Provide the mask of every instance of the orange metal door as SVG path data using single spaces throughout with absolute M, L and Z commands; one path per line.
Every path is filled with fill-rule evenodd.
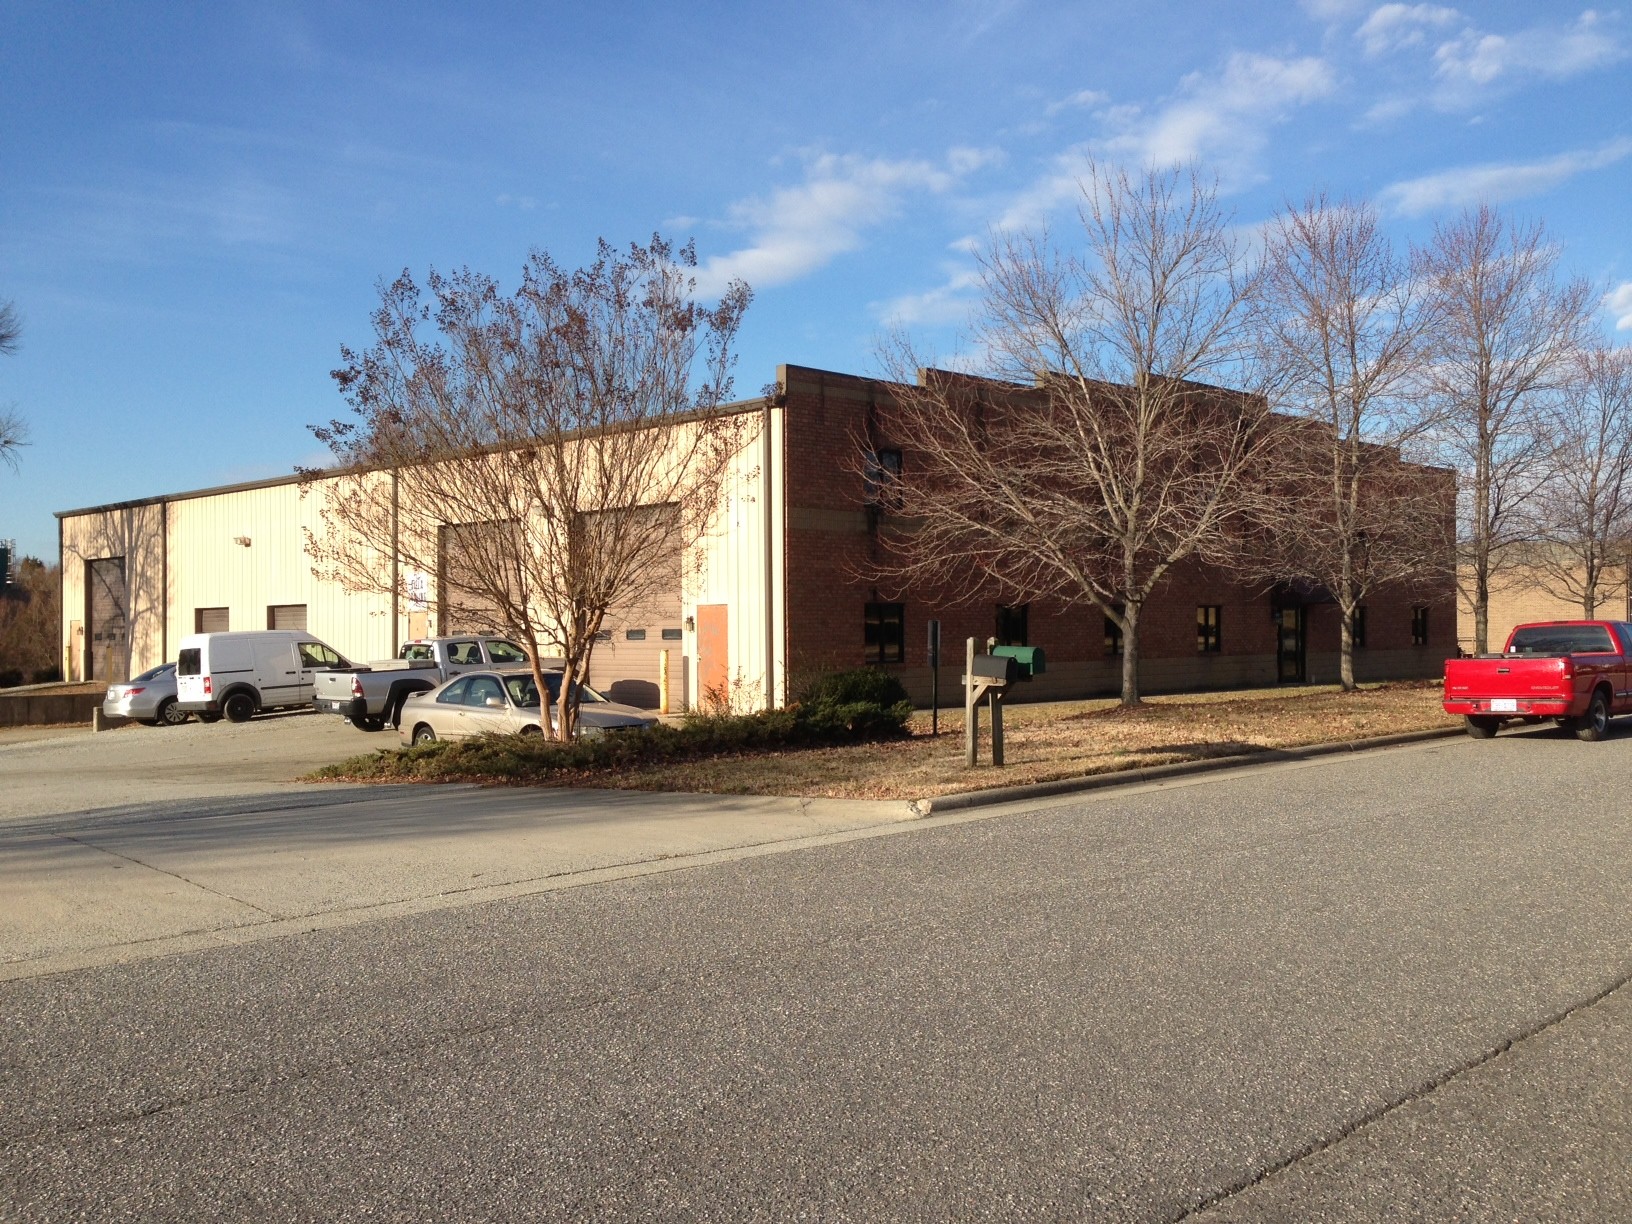
M 704 709 L 729 703 L 730 697 L 730 675 L 728 645 L 728 605 L 698 605 L 697 610 L 697 643 L 699 703 Z

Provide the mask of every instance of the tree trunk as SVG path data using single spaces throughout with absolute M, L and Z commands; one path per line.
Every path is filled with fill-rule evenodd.
M 1123 619 L 1122 683 L 1120 701 L 1121 706 L 1125 708 L 1136 707 L 1141 704 L 1138 677 L 1138 660 L 1139 644 L 1138 627 L 1139 605 L 1130 602 L 1125 605 Z
M 1345 607 L 1341 602 L 1339 606 L 1340 622 L 1340 685 L 1345 692 L 1355 691 L 1357 687 L 1354 671 L 1354 606 Z

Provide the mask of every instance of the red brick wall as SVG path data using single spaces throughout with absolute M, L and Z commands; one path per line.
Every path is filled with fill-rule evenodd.
M 919 701 L 928 700 L 927 620 L 942 622 L 942 704 L 955 699 L 968 636 L 983 644 L 995 630 L 996 606 L 1005 599 L 996 589 L 898 588 L 869 571 L 883 557 L 876 533 L 869 528 L 859 461 L 871 414 L 877 442 L 891 445 L 888 387 L 860 377 L 784 366 L 785 423 L 787 638 L 792 688 L 812 672 L 862 665 L 864 605 L 873 600 L 905 603 L 905 661 L 892 666 Z M 1242 585 L 1212 567 L 1190 562 L 1175 569 L 1143 610 L 1140 632 L 1141 686 L 1146 692 L 1273 683 L 1276 676 L 1276 631 L 1267 590 Z M 1357 654 L 1357 669 L 1362 679 L 1439 675 L 1442 660 L 1456 650 L 1456 615 L 1451 583 L 1447 580 L 1431 593 L 1381 592 L 1367 601 L 1368 646 Z M 1113 693 L 1120 688 L 1121 659 L 1105 653 L 1103 614 L 1088 602 L 1033 601 L 1029 610 L 1028 641 L 1044 648 L 1049 673 L 1026 686 L 1020 697 L 1048 698 Z M 1337 678 L 1338 620 L 1334 606 L 1309 608 L 1307 652 L 1309 680 L 1333 683 Z M 1221 605 L 1221 651 L 1216 655 L 1197 652 L 1197 606 Z M 1417 603 L 1430 606 L 1428 646 L 1411 645 L 1411 611 Z

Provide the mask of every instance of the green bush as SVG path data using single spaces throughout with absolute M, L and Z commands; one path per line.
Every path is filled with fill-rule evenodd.
M 820 676 L 811 683 L 802 696 L 798 709 L 800 720 L 819 737 L 866 739 L 894 738 L 905 734 L 912 707 L 905 688 L 895 676 L 875 669 L 864 668 Z
M 865 669 L 822 677 L 813 684 L 796 707 L 744 715 L 696 714 L 677 725 L 659 724 L 643 731 L 584 737 L 567 744 L 534 736 L 486 736 L 458 742 L 438 742 L 397 750 L 384 750 L 319 770 L 317 777 L 374 778 L 490 778 L 520 781 L 568 771 L 607 770 L 734 754 L 831 745 L 904 736 L 912 707 L 900 682 L 885 673 Z

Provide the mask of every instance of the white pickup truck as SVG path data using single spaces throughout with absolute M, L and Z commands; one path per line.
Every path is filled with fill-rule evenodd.
M 396 659 L 316 672 L 313 705 L 319 712 L 341 715 L 362 731 L 378 731 L 397 724 L 403 703 L 410 694 L 431 690 L 455 674 L 473 669 L 526 665 L 529 659 L 523 648 L 501 637 L 464 636 L 416 640 L 404 643 Z

